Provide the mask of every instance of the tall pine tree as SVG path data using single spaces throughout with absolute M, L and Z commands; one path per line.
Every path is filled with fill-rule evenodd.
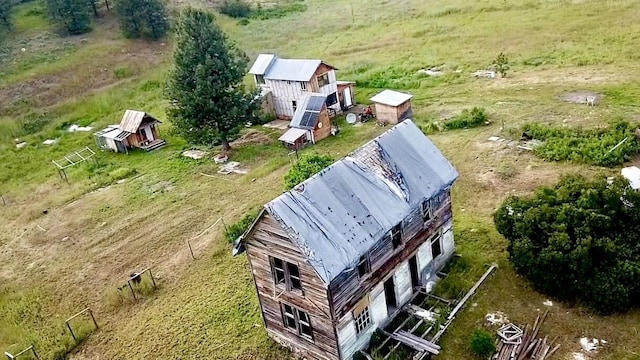
M 3 27 L 7 29 L 12 29 L 12 23 L 11 10 L 13 5 L 13 1 L 11 0 L 0 0 L 0 27 Z
M 251 120 L 256 109 L 255 94 L 247 93 L 243 85 L 243 79 L 248 61 L 248 57 L 230 41 L 215 21 L 213 14 L 198 10 L 188 9 L 183 12 L 176 29 L 176 49 L 174 54 L 175 68 L 170 72 L 165 93 L 170 101 L 169 113 L 176 131 L 189 141 L 200 144 L 222 144 L 224 150 L 230 149 L 228 138 L 232 134 L 236 133 L 244 123 Z
M 89 8 L 87 0 L 46 0 L 47 10 L 50 18 L 70 34 L 75 35 L 85 33 L 91 30 L 90 23 Z
M 166 8 L 161 0 L 117 0 L 116 7 L 121 29 L 126 38 L 141 38 L 158 39 L 165 36 L 169 27 Z

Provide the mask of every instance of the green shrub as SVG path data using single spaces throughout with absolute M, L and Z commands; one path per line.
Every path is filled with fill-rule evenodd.
M 494 60 L 494 65 L 497 72 L 500 73 L 503 78 L 507 75 L 507 70 L 511 69 L 510 68 L 508 57 L 501 52 L 497 57 L 495 61 Z
M 493 337 L 488 331 L 481 329 L 476 329 L 472 334 L 470 340 L 470 348 L 472 353 L 480 358 L 485 359 L 489 358 L 495 351 L 496 349 Z
M 509 258 L 517 272 L 529 280 L 536 289 L 559 299 L 582 303 L 603 314 L 626 310 L 632 307 L 640 307 L 640 246 L 640 191 L 631 191 L 627 180 L 618 175 L 610 184 L 605 178 L 589 180 L 579 176 L 569 176 L 561 179 L 556 186 L 539 188 L 532 197 L 509 197 L 494 215 L 494 222 L 498 231 L 508 240 Z
M 619 165 L 628 160 L 640 152 L 640 143 L 634 133 L 636 126 L 626 122 L 619 121 L 604 129 L 587 130 L 549 127 L 538 124 L 529 124 L 524 127 L 524 132 L 532 138 L 545 142 L 534 149 L 535 154 L 546 160 L 561 161 L 567 160 L 577 162 L 609 167 Z M 625 142 L 616 147 L 623 139 Z
M 248 213 L 241 219 L 237 222 L 229 226 L 225 232 L 225 236 L 230 243 L 232 243 L 246 231 L 253 222 L 258 215 L 258 213 L 254 211 Z
M 40 132 L 44 127 L 50 123 L 50 119 L 43 114 L 39 115 L 33 115 L 27 118 L 22 124 L 22 134 L 27 135 L 34 134 Z
M 476 127 L 485 124 L 488 120 L 488 116 L 483 108 L 474 107 L 472 110 L 467 109 L 463 110 L 461 114 L 454 118 L 445 122 L 443 127 L 448 130 L 457 129 L 463 129 Z
M 221 13 L 234 18 L 246 18 L 250 17 L 252 13 L 252 9 L 249 3 L 243 0 L 224 0 L 218 9 Z
M 275 18 L 281 18 L 291 13 L 302 12 L 306 11 L 307 8 L 305 4 L 299 3 L 292 3 L 290 4 L 266 8 L 259 7 L 251 13 L 251 17 L 256 19 L 263 20 Z
M 126 67 L 119 67 L 115 69 L 114 70 L 114 77 L 119 80 L 122 79 L 128 78 L 129 77 L 133 74 L 132 70 Z
M 285 175 L 284 179 L 285 183 L 285 188 L 289 190 L 330 165 L 335 161 L 330 155 L 322 155 L 315 153 L 310 154 L 304 154 L 291 168 Z

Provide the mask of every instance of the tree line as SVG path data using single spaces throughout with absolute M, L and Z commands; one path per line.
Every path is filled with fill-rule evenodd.
M 167 9 L 163 0 L 44 0 L 48 18 L 62 31 L 71 35 L 77 35 L 86 33 L 92 30 L 92 20 L 103 15 L 100 11 L 103 2 L 105 10 L 110 12 L 113 7 L 119 21 L 121 30 L 126 38 L 143 38 L 155 40 L 164 37 L 169 29 L 169 22 Z M 13 8 L 19 0 L 0 0 L 0 27 L 10 31 L 14 28 L 12 13 Z M 31 0 L 21 0 L 25 2 Z

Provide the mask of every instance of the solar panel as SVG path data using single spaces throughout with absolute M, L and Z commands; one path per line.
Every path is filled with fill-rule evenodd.
M 305 112 L 300 122 L 300 126 L 304 127 L 308 127 L 310 128 L 315 127 L 317 121 L 319 117 L 319 113 L 306 111 L 308 112 Z
M 316 96 L 311 96 L 307 105 L 307 110 L 312 111 L 320 111 L 322 108 L 325 102 L 325 98 L 324 97 Z

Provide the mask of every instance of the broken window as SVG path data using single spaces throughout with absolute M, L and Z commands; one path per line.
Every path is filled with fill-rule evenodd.
M 283 318 L 283 325 L 288 329 L 307 339 L 312 340 L 313 338 L 313 334 L 309 315 L 305 312 L 290 305 L 281 303 L 281 306 Z
M 441 237 L 440 233 L 439 233 L 432 237 L 431 242 L 432 258 L 435 258 L 442 253 L 441 242 Z
M 358 265 L 358 273 L 359 277 L 362 277 L 366 275 L 370 270 L 370 268 L 369 259 L 367 255 L 364 255 L 360 257 Z
M 277 258 L 271 257 L 272 270 L 274 281 L 276 285 L 283 284 L 287 290 L 302 290 L 300 275 L 298 265 L 290 263 Z
M 368 304 L 357 313 L 354 312 L 354 316 L 357 333 L 359 334 L 363 332 L 371 325 L 372 321 L 370 314 L 369 308 Z
M 432 217 L 432 211 L 431 204 L 430 200 L 423 200 L 421 208 L 423 221 L 426 222 L 430 221 Z
M 325 74 L 318 76 L 317 77 L 318 86 L 321 87 L 325 86 L 329 84 L 329 78 L 328 73 L 325 73 Z
M 392 244 L 394 249 L 398 248 L 402 243 L 402 232 L 401 223 L 398 224 L 392 228 L 391 233 Z

